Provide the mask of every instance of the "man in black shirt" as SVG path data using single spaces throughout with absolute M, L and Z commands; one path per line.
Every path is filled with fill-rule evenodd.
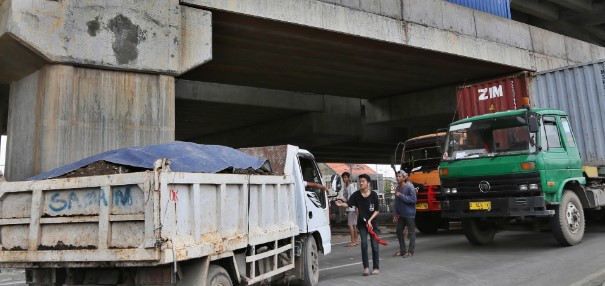
M 340 207 L 355 207 L 359 210 L 357 224 L 361 239 L 361 247 L 363 267 L 364 267 L 363 273 L 364 277 L 369 275 L 369 265 L 367 249 L 368 245 L 368 228 L 373 229 L 377 229 L 377 224 L 374 220 L 377 216 L 379 212 L 379 202 L 378 195 L 373 191 L 369 189 L 370 177 L 366 174 L 359 175 L 359 182 L 361 189 L 353 193 L 346 203 L 341 200 L 336 201 L 336 205 Z M 379 268 L 379 250 L 378 243 L 374 238 L 370 236 L 372 252 L 373 266 L 372 274 L 376 275 L 380 273 Z

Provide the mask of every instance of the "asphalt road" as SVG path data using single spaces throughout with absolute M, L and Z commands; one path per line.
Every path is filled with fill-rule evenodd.
M 418 234 L 415 257 L 409 258 L 393 257 L 392 254 L 397 251 L 398 245 L 395 235 L 391 233 L 382 235 L 389 245 L 380 247 L 380 275 L 363 277 L 359 247 L 343 247 L 349 237 L 345 235 L 335 235 L 332 251 L 328 256 L 320 257 L 320 286 L 337 285 L 349 286 L 360 285 L 366 286 L 387 285 L 571 285 L 605 285 L 605 222 L 589 222 L 583 242 L 573 247 L 559 247 L 550 233 L 536 232 L 501 232 L 497 234 L 492 244 L 487 246 L 476 246 L 469 244 L 459 229 L 432 235 Z M 0 286 L 26 286 L 22 271 L 4 272 L 0 274 Z
M 362 277 L 361 255 L 359 246 L 353 247 L 344 247 L 344 243 L 337 243 L 348 237 L 340 236 L 336 237 L 331 254 L 320 259 L 320 286 L 335 285 L 351 286 L 356 285 L 372 286 L 379 285 L 599 285 L 605 285 L 605 222 L 588 222 L 585 235 L 582 243 L 572 247 L 560 247 L 549 232 L 498 232 L 492 244 L 485 246 L 475 246 L 470 244 L 459 229 L 432 235 L 424 235 L 418 234 L 416 242 L 416 252 L 413 258 L 392 257 L 399 247 L 395 234 L 384 234 L 383 238 L 388 241 L 389 246 L 380 246 L 380 275 Z M 369 250 L 370 262 L 371 267 L 371 250 Z

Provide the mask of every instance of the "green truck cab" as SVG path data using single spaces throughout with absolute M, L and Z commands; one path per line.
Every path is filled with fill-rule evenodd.
M 450 218 L 462 218 L 463 233 L 471 243 L 480 245 L 490 243 L 497 231 L 509 229 L 520 230 L 551 230 L 559 244 L 566 246 L 574 245 L 581 242 L 585 227 L 585 209 L 598 209 L 605 204 L 605 179 L 596 174 L 596 167 L 583 166 L 579 151 L 571 128 L 569 116 L 563 111 L 552 109 L 531 109 L 527 108 L 482 115 L 457 121 L 450 125 L 439 170 L 443 191 L 442 216 Z

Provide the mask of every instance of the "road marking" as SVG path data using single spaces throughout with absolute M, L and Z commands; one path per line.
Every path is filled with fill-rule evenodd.
M 332 246 L 346 244 L 350 242 L 351 241 L 348 241 L 344 242 L 336 243 L 332 244 Z M 388 235 L 380 237 L 384 239 L 385 238 L 395 237 L 397 235 Z
M 363 263 L 361 262 L 355 262 L 357 263 L 352 263 L 343 265 L 330 267 L 318 270 L 320 271 L 320 272 L 325 270 L 329 270 L 341 268 L 347 267 L 351 266 L 360 265 Z M 382 261 L 384 259 L 379 259 L 379 261 Z
M 605 267 L 604 269 L 598 272 L 596 272 L 590 275 L 583 279 L 571 284 L 570 286 L 577 286 L 586 285 L 590 282 L 600 282 L 604 284 L 605 284 L 604 281 L 591 281 L 597 279 L 601 279 L 605 280 Z M 599 277 L 602 276 L 604 277 Z

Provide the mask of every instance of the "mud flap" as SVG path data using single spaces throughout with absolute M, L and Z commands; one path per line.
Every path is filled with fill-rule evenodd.
M 178 281 L 176 285 L 181 286 L 206 286 L 208 271 L 210 263 L 210 259 L 207 255 L 206 257 L 185 262 L 180 264 L 180 268 L 182 269 L 182 275 L 181 280 Z

